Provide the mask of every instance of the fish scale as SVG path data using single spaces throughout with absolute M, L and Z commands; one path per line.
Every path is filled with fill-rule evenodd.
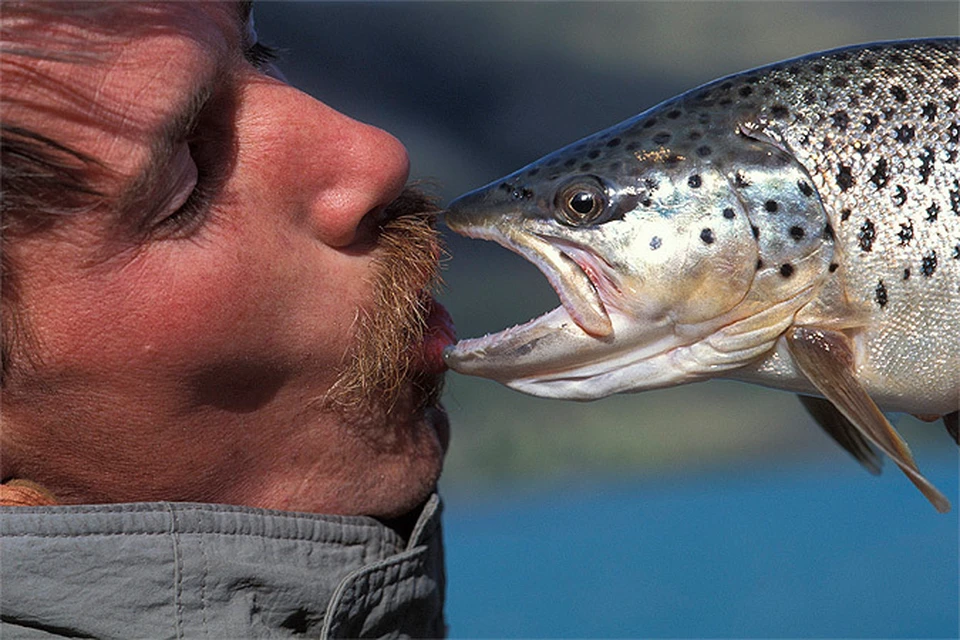
M 497 241 L 536 263 L 557 291 L 562 306 L 521 326 L 452 346 L 444 355 L 451 369 L 487 377 L 534 395 L 584 400 L 724 376 L 801 393 L 808 410 L 836 440 L 870 469 L 879 468 L 873 445 L 891 457 L 941 511 L 947 501 L 921 476 L 907 448 L 878 408 L 943 418 L 955 440 L 960 388 L 960 89 L 960 39 L 943 38 L 862 45 L 803 57 L 716 80 L 569 146 L 452 202 L 446 214 L 447 224 L 460 234 Z

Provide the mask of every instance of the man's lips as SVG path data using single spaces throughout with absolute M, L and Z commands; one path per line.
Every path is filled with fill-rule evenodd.
M 426 321 L 427 324 L 422 345 L 422 366 L 417 368 L 424 373 L 431 374 L 442 374 L 447 368 L 442 355 L 444 348 L 455 343 L 457 339 L 455 327 L 451 316 L 444 306 L 431 297 L 429 303 Z

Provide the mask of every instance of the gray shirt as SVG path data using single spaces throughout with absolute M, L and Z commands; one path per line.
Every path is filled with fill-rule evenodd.
M 0 508 L 0 634 L 1 638 L 81 637 L 146 638 L 429 637 L 446 635 L 443 613 L 445 580 L 439 498 L 434 494 L 425 505 L 408 540 L 375 519 L 284 512 L 220 505 L 180 503 L 144 503 L 84 506 Z

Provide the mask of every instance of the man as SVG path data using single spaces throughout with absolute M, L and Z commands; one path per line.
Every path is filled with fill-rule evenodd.
M 350 119 L 283 83 L 253 32 L 249 4 L 97 4 L 91 6 L 4 3 L 2 14 L 3 310 L 2 498 L 2 534 L 3 636 L 221 637 L 310 634 L 334 636 L 443 634 L 443 570 L 436 486 L 448 437 L 446 417 L 438 402 L 443 367 L 439 351 L 454 338 L 447 316 L 426 292 L 434 278 L 439 250 L 428 198 L 405 187 L 409 162 L 402 144 L 382 131 Z

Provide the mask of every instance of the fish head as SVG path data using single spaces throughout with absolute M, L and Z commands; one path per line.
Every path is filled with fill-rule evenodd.
M 717 148 L 739 147 L 739 168 L 732 169 L 734 150 L 705 157 L 690 146 L 657 144 L 636 119 L 573 144 L 452 202 L 444 215 L 447 226 L 463 235 L 497 242 L 530 260 L 543 272 L 560 297 L 560 307 L 525 324 L 480 338 L 462 341 L 445 351 L 446 364 L 458 372 L 491 378 L 534 395 L 588 399 L 617 392 L 675 384 L 697 374 L 687 362 L 673 361 L 680 348 L 693 344 L 734 318 L 736 309 L 749 300 L 763 298 L 755 288 L 783 287 L 783 278 L 771 278 L 762 254 L 787 251 L 816 254 L 816 246 L 791 246 L 782 238 L 759 239 L 755 218 L 764 205 L 736 186 L 738 176 L 748 176 L 754 186 L 782 190 L 792 180 L 792 192 L 798 187 L 788 153 L 767 142 L 735 132 L 726 139 L 714 141 Z M 793 291 L 804 282 L 799 276 L 786 289 Z M 824 218 L 818 199 L 811 213 Z M 825 272 L 820 255 L 813 271 Z

